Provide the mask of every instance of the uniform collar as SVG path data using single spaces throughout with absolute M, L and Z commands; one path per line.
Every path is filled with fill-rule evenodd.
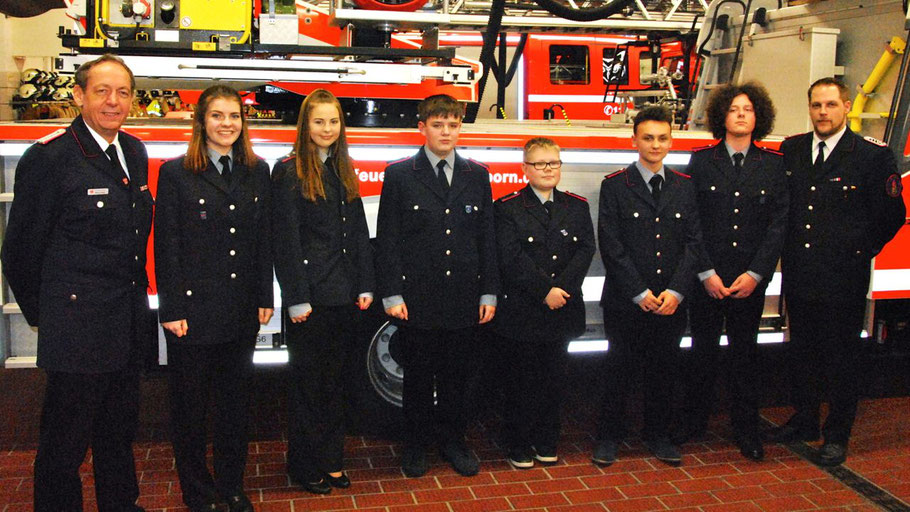
M 123 155 L 123 150 L 120 144 L 119 135 L 115 136 L 113 142 L 109 142 L 92 128 L 88 123 L 84 123 L 85 126 L 103 152 L 105 152 L 109 146 L 109 145 L 113 144 L 117 149 L 119 155 Z
M 539 200 L 541 204 L 545 204 L 548 201 L 555 201 L 555 186 L 549 193 L 549 197 L 546 197 L 543 192 L 540 191 L 534 187 L 530 185 L 528 186 L 534 194 Z
M 826 149 L 828 150 L 828 155 L 833 150 L 846 132 L 847 127 L 846 122 L 840 131 L 824 140 Z M 813 152 L 818 146 L 818 144 L 823 141 L 813 129 L 812 136 L 812 144 Z
M 423 146 L 423 150 L 435 173 L 435 169 L 439 161 L 445 160 L 448 165 L 448 167 L 454 170 L 455 168 L 455 150 L 451 151 L 445 158 L 441 158 L 431 151 L 425 146 Z
M 223 170 L 220 160 L 222 156 L 228 156 L 232 164 L 234 161 L 232 148 L 224 155 L 217 151 L 207 146 L 207 154 L 210 160 L 214 165 L 220 174 Z
M 751 146 L 751 142 L 747 147 L 741 151 L 734 150 L 725 140 L 723 143 L 724 147 L 725 147 L 729 157 L 730 157 L 731 161 L 733 160 L 733 155 L 736 153 L 741 153 L 745 159 Z
M 635 160 L 635 165 L 642 178 L 646 184 L 650 187 L 649 183 L 651 178 L 656 174 L 660 176 L 666 182 L 666 168 L 663 164 L 659 172 L 655 173 L 649 169 L 647 169 L 639 160 Z

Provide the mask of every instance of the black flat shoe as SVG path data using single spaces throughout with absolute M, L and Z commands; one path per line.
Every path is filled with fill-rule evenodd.
M 332 488 L 326 480 L 327 479 L 323 478 L 319 480 L 314 482 L 302 482 L 301 487 L 308 492 L 315 494 L 324 495 L 330 493 Z
M 764 460 L 764 452 L 762 444 L 758 436 L 745 436 L 737 443 L 740 449 L 741 455 L 747 459 L 757 462 Z
M 335 477 L 329 474 L 325 474 L 325 479 L 331 487 L 333 487 L 341 489 L 345 489 L 351 487 L 351 482 L 346 473 L 342 472 L 341 476 Z
M 242 493 L 236 495 L 230 496 L 226 500 L 230 512 L 254 512 L 253 506 L 247 496 Z
M 326 478 L 320 478 L 317 480 L 310 480 L 315 477 L 306 478 L 299 474 L 289 473 L 291 483 L 299 486 L 308 492 L 321 495 L 328 494 L 330 493 L 332 488 L 329 484 Z

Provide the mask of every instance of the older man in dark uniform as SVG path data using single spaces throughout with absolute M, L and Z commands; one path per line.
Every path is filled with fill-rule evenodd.
M 560 431 L 560 413 L 567 360 L 567 342 L 585 332 L 585 312 L 582 285 L 595 250 L 594 231 L 587 200 L 574 194 L 557 190 L 562 168 L 559 147 L 551 139 L 539 137 L 530 140 L 525 144 L 522 168 L 529 181 L 526 187 L 497 200 L 495 204 L 498 254 L 502 284 L 498 313 L 493 325 L 507 343 L 508 365 L 512 371 L 508 393 L 508 408 L 504 433 L 509 445 L 508 461 L 517 469 L 533 468 L 535 459 L 542 463 L 557 463 L 557 443 Z
M 377 248 L 378 280 L 384 308 L 400 327 L 404 371 L 403 404 L 406 426 L 402 467 L 407 477 L 423 476 L 427 470 L 426 450 L 434 441 L 439 444 L 443 456 L 459 474 L 471 476 L 478 472 L 478 460 L 464 445 L 465 421 L 465 384 L 474 326 L 493 320 L 499 288 L 491 189 L 488 169 L 480 163 L 460 157 L 455 150 L 463 115 L 463 106 L 450 96 L 436 95 L 425 99 L 419 107 L 418 127 L 427 142 L 414 156 L 391 164 L 386 168 L 377 221 Z
M 130 111 L 135 85 L 132 73 L 119 58 L 107 54 L 77 69 L 74 97 L 82 112 L 65 131 L 55 132 L 28 149 L 18 164 L 7 232 L 2 251 L 3 271 L 28 323 L 39 328 L 37 364 L 46 371 L 47 381 L 34 474 L 34 510 L 52 512 L 82 510 L 82 485 L 78 469 L 91 445 L 98 510 L 117 512 L 143 510 L 134 504 L 139 494 L 131 445 L 137 424 L 139 393 L 139 368 L 142 356 L 155 340 L 155 317 L 149 314 L 145 265 L 153 202 L 147 185 L 147 153 L 139 140 L 118 130 Z
M 728 85 L 714 91 L 708 101 L 707 118 L 712 132 L 721 142 L 694 152 L 687 169 L 696 190 L 705 249 L 697 267 L 701 284 L 693 292 L 689 311 L 693 342 L 688 367 L 682 424 L 674 439 L 678 443 L 704 435 L 712 406 L 719 355 L 719 338 L 725 329 L 728 341 L 728 376 L 731 405 L 730 417 L 736 441 L 743 457 L 760 461 L 764 455 L 759 433 L 758 403 L 760 390 L 758 365 L 757 336 L 764 305 L 765 291 L 775 271 L 785 235 L 788 200 L 783 161 L 779 153 L 759 147 L 755 144 L 772 130 L 775 112 L 767 91 L 756 82 L 737 86 Z
M 862 349 L 861 334 L 869 285 L 871 260 L 904 224 L 906 212 L 902 196 L 901 178 L 892 152 L 881 142 L 855 134 L 846 125 L 846 114 L 850 110 L 849 91 L 840 80 L 823 77 L 808 89 L 809 111 L 814 131 L 786 139 L 781 148 L 784 154 L 790 193 L 790 211 L 787 237 L 782 256 L 783 287 L 790 320 L 790 359 L 794 365 L 792 398 L 796 411 L 787 423 L 773 433 L 777 441 L 816 440 L 819 436 L 819 414 L 823 384 L 827 377 L 830 394 L 830 409 L 822 430 L 825 441 L 817 455 L 819 464 L 834 466 L 844 462 L 859 396 L 859 364 Z
M 640 368 L 643 374 L 644 424 L 642 435 L 646 446 L 656 458 L 669 465 L 680 465 L 680 451 L 670 440 L 669 426 L 672 414 L 672 397 L 680 341 L 686 325 L 686 309 L 683 302 L 693 284 L 701 237 L 694 192 L 689 176 L 668 168 L 662 163 L 672 144 L 672 115 L 665 107 L 645 107 L 634 119 L 632 140 L 640 158 L 627 168 L 607 176 L 601 185 L 598 226 L 599 245 L 606 272 L 601 301 L 604 312 L 604 327 L 610 344 L 604 372 L 606 382 L 598 437 L 600 442 L 591 457 L 596 464 L 609 465 L 616 460 L 618 444 L 625 434 L 625 401 L 632 383 L 633 367 Z

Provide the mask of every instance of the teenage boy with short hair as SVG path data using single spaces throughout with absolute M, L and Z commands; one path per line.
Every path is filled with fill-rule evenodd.
M 551 139 L 539 137 L 530 140 L 525 144 L 522 170 L 530 182 L 524 188 L 497 200 L 494 206 L 502 288 L 494 329 L 506 340 L 512 374 L 509 380 L 505 431 L 508 447 L 508 461 L 518 469 L 532 468 L 535 460 L 544 463 L 555 463 L 558 459 L 556 450 L 560 429 L 560 413 L 569 341 L 583 333 L 585 328 L 585 308 L 582 293 L 582 284 L 595 251 L 594 231 L 587 200 L 583 197 L 555 189 L 561 179 L 560 147 Z
M 640 366 L 643 371 L 644 425 L 642 436 L 646 446 L 656 458 L 667 464 L 680 465 L 681 457 L 678 448 L 670 442 L 668 429 L 672 414 L 671 403 L 680 341 L 686 325 L 685 297 L 695 279 L 694 270 L 700 250 L 701 238 L 694 192 L 688 176 L 665 167 L 663 162 L 672 144 L 672 114 L 662 106 L 645 107 L 634 119 L 632 143 L 639 153 L 639 159 L 627 168 L 606 176 L 601 186 L 598 228 L 600 249 L 606 272 L 601 301 L 604 312 L 605 331 L 610 344 L 605 371 L 606 385 L 598 436 L 600 442 L 591 459 L 602 466 L 615 462 L 618 444 L 625 433 L 625 400 L 633 380 L 632 365 Z
M 392 163 L 386 168 L 378 215 L 377 234 L 378 279 L 384 308 L 398 326 L 404 371 L 403 404 L 406 425 L 402 469 L 407 477 L 419 477 L 427 472 L 426 448 L 436 441 L 442 455 L 461 475 L 472 476 L 478 472 L 478 461 L 465 445 L 465 385 L 474 326 L 489 322 L 494 317 L 499 286 L 490 177 L 485 165 L 458 156 L 455 150 L 464 112 L 463 106 L 447 94 L 427 97 L 418 107 L 418 129 L 427 142 L 414 156 Z

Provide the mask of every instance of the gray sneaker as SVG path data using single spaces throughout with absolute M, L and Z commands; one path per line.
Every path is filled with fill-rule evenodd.
M 613 464 L 616 460 L 618 446 L 616 442 L 611 440 L 606 440 L 600 442 L 595 448 L 592 457 L 592 461 L 596 464 L 602 466 L 608 466 Z
M 662 462 L 674 466 L 679 466 L 681 463 L 681 455 L 677 446 L 673 445 L 667 438 L 660 438 L 643 442 L 652 455 Z

